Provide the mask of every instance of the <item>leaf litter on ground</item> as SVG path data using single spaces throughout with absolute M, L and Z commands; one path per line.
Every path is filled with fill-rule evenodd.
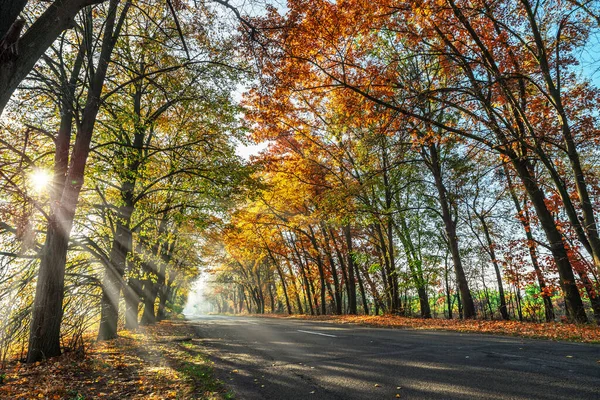
M 195 333 L 191 326 L 182 321 L 164 321 L 153 326 L 142 327 L 135 332 L 121 331 L 117 339 L 104 342 L 91 342 L 84 355 L 80 352 L 69 352 L 55 358 L 34 364 L 10 363 L 7 369 L 0 372 L 5 381 L 0 386 L 0 399 L 71 399 L 75 400 L 94 399 L 109 399 L 113 400 L 130 399 L 158 400 L 163 399 L 203 399 L 216 400 L 232 398 L 221 382 L 214 377 L 212 363 L 204 357 L 198 343 L 194 343 Z
M 373 327 L 425 330 L 439 330 L 469 333 L 483 333 L 541 339 L 568 341 L 586 343 L 600 343 L 600 327 L 592 324 L 572 324 L 557 322 L 542 323 L 511 321 L 472 320 L 426 319 L 387 315 L 374 316 L 366 315 L 336 315 L 314 316 L 309 315 L 251 314 L 257 317 L 303 319 L 346 324 L 355 324 Z

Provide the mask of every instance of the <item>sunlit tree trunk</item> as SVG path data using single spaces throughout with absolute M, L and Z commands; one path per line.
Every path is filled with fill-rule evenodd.
M 119 0 L 110 0 L 101 52 L 97 67 L 90 86 L 81 124 L 78 131 L 71 157 L 69 171 L 66 177 L 60 203 L 54 206 L 48 222 L 45 245 L 42 254 L 33 309 L 27 362 L 31 363 L 46 358 L 60 355 L 60 327 L 62 319 L 62 302 L 64 295 L 64 275 L 69 238 L 81 189 L 83 185 L 84 174 L 97 115 L 99 110 L 101 94 L 112 52 L 120 31 L 121 23 L 114 29 Z M 121 13 L 123 17 L 126 13 L 130 2 Z

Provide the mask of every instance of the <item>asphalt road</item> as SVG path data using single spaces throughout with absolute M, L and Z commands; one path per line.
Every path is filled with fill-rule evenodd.
M 600 345 L 592 345 L 522 339 L 498 336 L 442 332 L 370 328 L 300 320 L 213 316 L 190 318 L 199 336 L 193 341 L 200 344 L 214 362 L 217 375 L 234 391 L 237 399 L 394 399 L 399 395 L 401 399 L 600 399 Z

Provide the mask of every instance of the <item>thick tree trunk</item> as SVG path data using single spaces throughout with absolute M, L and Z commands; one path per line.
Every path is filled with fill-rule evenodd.
M 157 294 L 158 289 L 156 284 L 149 279 L 144 282 L 143 291 L 144 294 L 143 299 L 143 312 L 142 317 L 140 323 L 142 325 L 150 325 L 156 323 L 155 305 Z
M 83 46 L 79 49 L 69 81 L 63 82 L 64 92 L 61 101 L 61 122 L 55 141 L 56 149 L 54 159 L 54 177 L 50 192 L 51 204 L 56 205 L 52 209 L 53 214 L 48 222 L 46 241 L 43 251 L 33 312 L 32 327 L 36 326 L 36 332 L 30 331 L 30 350 L 27 358 L 34 362 L 44 358 L 60 355 L 60 344 L 59 340 L 64 284 L 64 271 L 69 237 L 70 233 L 66 231 L 67 227 L 60 216 L 64 212 L 60 209 L 61 199 L 65 188 L 68 171 L 69 151 L 73 122 L 73 99 L 75 87 L 75 82 L 82 66 L 84 53 Z M 6 7 L 16 6 L 18 2 L 4 0 L 1 4 L 2 15 L 12 15 Z M 18 16 L 17 8 L 10 9 L 16 13 L 14 19 Z
M 63 219 L 57 216 L 53 216 L 48 225 L 46 237 L 37 283 L 29 341 L 29 346 L 27 358 L 27 362 L 30 363 L 61 355 L 60 340 L 60 327 L 63 314 L 64 278 L 67 250 L 72 217 Z
M 572 267 L 569 260 L 563 241 L 563 237 L 557 228 L 553 217 L 546 205 L 544 194 L 538 186 L 536 181 L 530 172 L 530 167 L 526 160 L 514 157 L 511 161 L 517 173 L 522 180 L 529 197 L 536 211 L 537 216 L 542 227 L 550 244 L 550 249 L 556 264 L 560 278 L 560 284 L 564 294 L 566 307 L 572 320 L 579 323 L 584 323 L 588 321 L 586 313 L 575 280 Z
M 18 56 L 0 62 L 0 116 L 13 93 L 21 82 L 29 73 L 39 59 L 64 30 L 70 28 L 73 24 L 73 19 L 80 10 L 89 5 L 100 3 L 105 0 L 55 0 L 24 34 L 19 41 L 18 48 Z M 22 0 L 3 0 L 0 4 L 0 40 L 6 31 L 12 25 L 27 2 Z
M 17 20 L 20 14 L 28 2 L 28 0 L 0 0 L 0 14 L 3 18 L 0 18 L 0 41 L 9 30 L 14 22 Z
M 108 66 L 115 43 L 113 34 L 118 0 L 111 0 L 109 14 L 105 26 L 103 43 L 98 66 L 92 80 L 83 114 L 82 120 L 73 149 L 69 171 L 66 177 L 61 201 L 53 206 L 56 211 L 52 213 L 49 220 L 45 246 L 41 262 L 34 303 L 27 362 L 35 362 L 47 357 L 60 355 L 59 341 L 62 316 L 62 301 L 64 294 L 64 275 L 68 243 L 79 196 L 83 183 L 85 168 L 90 149 L 90 145 L 100 103 L 100 98 Z M 4 94 L 4 67 L 0 73 L 0 110 L 5 105 Z M 55 16 L 58 21 L 50 21 L 49 25 L 61 23 L 59 16 Z M 26 34 L 33 30 L 35 23 Z M 49 26 L 50 33 L 55 27 Z
M 157 321 L 161 321 L 167 318 L 166 310 L 166 303 L 168 295 L 168 288 L 165 284 L 159 288 L 158 293 L 158 297 L 159 301 L 157 315 Z M 234 303 L 234 307 L 237 307 L 237 303 Z
M 140 301 L 142 294 L 141 281 L 136 278 L 131 278 L 128 280 L 128 284 L 129 290 L 124 290 L 124 297 L 126 305 L 125 324 L 125 329 L 134 330 L 138 328 L 139 324 L 138 320 L 139 308 Z

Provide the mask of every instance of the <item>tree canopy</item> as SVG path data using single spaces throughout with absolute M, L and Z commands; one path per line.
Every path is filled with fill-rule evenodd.
M 250 313 L 399 315 L 426 318 L 600 323 L 600 94 L 594 57 L 600 30 L 600 7 L 597 2 L 508 0 L 427 0 L 400 2 L 387 0 L 287 1 L 285 6 L 256 1 L 248 8 L 225 1 L 67 0 L 0 2 L 0 306 L 0 360 L 20 356 L 33 363 L 81 345 L 84 334 L 94 331 L 98 340 L 114 339 L 121 328 L 132 330 L 182 312 L 193 284 L 202 273 L 209 285 L 203 294 L 213 312 Z M 252 143 L 264 148 L 247 159 L 239 155 L 241 146 Z

